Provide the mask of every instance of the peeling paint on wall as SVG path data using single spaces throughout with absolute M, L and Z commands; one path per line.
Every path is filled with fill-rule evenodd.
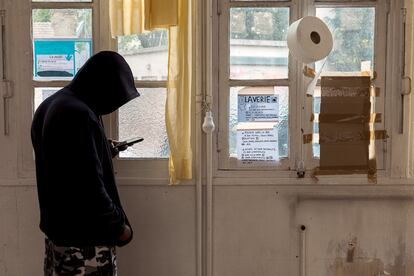
M 330 275 L 337 276 L 401 276 L 410 276 L 414 275 L 414 262 L 406 264 L 389 265 L 385 265 L 382 260 L 378 259 L 369 259 L 365 258 L 356 260 L 354 263 L 348 263 L 345 259 L 337 258 L 333 265 L 333 270 L 331 267 L 332 274 Z
M 414 261 L 406 262 L 406 246 L 400 237 L 399 244 L 398 254 L 395 255 L 395 252 L 389 252 L 390 256 L 394 255 L 392 264 L 385 262 L 379 258 L 373 257 L 369 257 L 367 253 L 363 249 L 358 246 L 358 237 L 352 237 L 347 240 L 349 241 L 343 240 L 336 244 L 336 256 L 343 256 L 345 251 L 347 256 L 341 257 L 336 257 L 335 259 L 328 269 L 328 275 L 331 276 L 396 276 L 414 276 Z M 335 242 L 331 241 L 331 245 Z
M 357 260 L 352 263 L 350 263 L 343 259 L 337 258 L 334 263 L 334 276 L 366 276 L 370 275 L 374 276 L 392 275 L 385 271 L 384 266 L 381 260 L 377 259 L 371 260 Z

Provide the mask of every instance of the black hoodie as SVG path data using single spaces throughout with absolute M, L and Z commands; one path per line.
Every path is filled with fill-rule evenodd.
M 40 228 L 53 243 L 62 246 L 75 246 L 124 245 L 130 241 L 122 242 L 117 239 L 122 233 L 125 224 L 130 225 L 121 205 L 114 177 L 110 148 L 100 119 L 100 115 L 109 114 L 139 95 L 135 87 L 132 72 L 125 60 L 118 53 L 106 51 L 92 56 L 80 70 L 69 85 L 48 98 L 37 109 L 32 124 L 31 135 L 35 153 L 38 194 L 40 209 Z

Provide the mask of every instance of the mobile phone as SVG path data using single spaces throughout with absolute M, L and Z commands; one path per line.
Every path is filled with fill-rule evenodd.
M 118 148 L 126 145 L 127 146 L 131 146 L 135 144 L 136 143 L 142 142 L 145 139 L 141 137 L 135 137 L 130 139 L 129 139 L 118 143 L 115 147 L 116 148 Z

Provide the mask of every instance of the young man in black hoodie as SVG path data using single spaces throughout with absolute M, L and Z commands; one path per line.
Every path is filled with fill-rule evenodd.
M 70 84 L 45 100 L 38 108 L 33 119 L 31 133 L 36 162 L 36 172 L 40 213 L 40 228 L 46 236 L 45 275 L 116 275 L 116 259 L 115 246 L 123 246 L 132 240 L 132 229 L 120 201 L 115 181 L 112 162 L 114 148 L 105 135 L 101 116 L 112 112 L 139 95 L 135 87 L 133 76 L 131 70 L 123 57 L 114 52 L 105 51 L 92 56 L 76 75 Z

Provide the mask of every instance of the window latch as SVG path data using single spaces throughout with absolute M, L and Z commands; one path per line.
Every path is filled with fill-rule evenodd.
M 300 161 L 298 162 L 297 171 L 297 178 L 304 178 L 306 173 L 306 171 L 304 161 Z

